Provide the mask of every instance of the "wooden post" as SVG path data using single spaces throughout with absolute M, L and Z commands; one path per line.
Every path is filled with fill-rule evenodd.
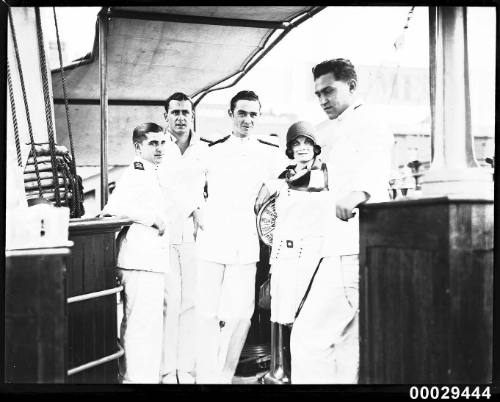
M 478 166 L 474 154 L 471 126 L 467 50 L 466 7 L 431 7 L 429 11 L 430 43 L 430 69 L 432 132 L 432 159 L 431 168 L 421 178 L 423 196 L 438 196 L 454 194 L 468 195 L 474 198 L 480 196 L 493 197 L 493 184 L 491 174 L 486 170 Z
M 100 89 L 101 128 L 101 198 L 101 210 L 106 205 L 108 198 L 108 171 L 107 156 L 108 134 L 108 87 L 107 83 L 108 79 L 107 58 L 107 46 L 108 24 L 108 19 L 107 12 L 102 11 L 99 15 L 99 67 Z

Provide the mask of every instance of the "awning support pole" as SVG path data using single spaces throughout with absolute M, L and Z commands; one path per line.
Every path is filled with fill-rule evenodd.
M 108 88 L 107 83 L 108 79 L 107 58 L 107 46 L 108 24 L 108 17 L 107 12 L 101 12 L 99 15 L 99 68 L 100 90 L 100 98 L 101 134 L 101 147 L 100 151 L 101 157 L 100 162 L 101 166 L 101 210 L 106 205 L 108 198 L 108 171 L 107 156 L 108 134 Z
M 432 159 L 431 168 L 421 177 L 423 196 L 437 196 L 454 195 L 491 198 L 493 194 L 493 181 L 491 173 L 477 165 L 474 154 L 471 120 L 467 39 L 467 7 L 431 7 L 429 11 L 430 43 L 430 63 L 432 138 Z

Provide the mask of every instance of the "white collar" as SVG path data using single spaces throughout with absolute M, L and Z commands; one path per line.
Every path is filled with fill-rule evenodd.
M 146 170 L 150 170 L 151 169 L 156 170 L 158 167 L 158 165 L 148 161 L 139 156 L 136 155 L 134 158 L 134 162 L 140 162 Z
M 241 143 L 245 142 L 250 141 L 251 137 L 251 135 L 247 135 L 246 137 L 239 137 L 231 133 L 230 139 L 233 139 L 231 140 L 236 141 Z
M 196 143 L 196 142 L 200 141 L 200 138 L 197 134 L 192 128 L 190 131 L 190 139 L 188 147 Z M 177 144 L 178 140 L 178 138 L 169 131 L 171 130 L 167 130 L 167 132 L 170 137 L 171 141 Z
M 178 138 L 173 135 L 170 131 L 167 131 L 167 132 L 169 136 L 171 141 L 175 143 L 177 143 L 178 139 Z
M 333 120 L 339 121 L 339 122 L 344 120 L 344 119 L 349 117 L 355 109 L 359 106 L 363 104 L 362 100 L 361 99 L 357 99 L 359 100 L 356 100 L 349 106 L 335 119 Z

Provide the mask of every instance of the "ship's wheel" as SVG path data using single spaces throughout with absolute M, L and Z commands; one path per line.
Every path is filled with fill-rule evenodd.
M 257 216 L 257 226 L 258 234 L 261 240 L 268 246 L 272 246 L 273 233 L 275 228 L 276 218 L 277 216 L 275 202 L 277 197 L 272 197 L 262 206 Z

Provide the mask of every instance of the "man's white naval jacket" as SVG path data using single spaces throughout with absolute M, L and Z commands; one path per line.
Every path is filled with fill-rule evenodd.
M 205 173 L 203 163 L 203 156 L 210 141 L 200 137 L 192 129 L 189 146 L 182 155 L 177 143 L 177 138 L 169 133 L 165 148 L 165 152 L 163 160 L 159 166 L 161 174 L 161 183 L 169 197 L 175 205 L 175 213 L 170 213 L 169 232 L 171 244 L 175 244 L 190 243 L 194 242 L 194 230 L 193 219 L 191 214 L 196 208 L 201 208 L 204 203 L 203 191 L 205 182 Z
M 369 202 L 376 202 L 388 200 L 388 192 L 390 173 L 392 148 L 394 140 L 391 131 L 380 115 L 358 100 L 350 106 L 335 119 L 330 121 L 318 130 L 318 136 L 328 141 L 328 146 L 323 148 L 328 155 L 329 169 L 329 180 L 338 200 L 353 191 L 364 191 L 370 194 Z M 355 217 L 346 222 L 339 220 L 336 230 L 335 240 L 336 244 L 335 248 L 339 250 L 341 255 L 348 255 L 359 254 L 359 213 Z
M 241 138 L 231 135 L 212 143 L 207 150 L 205 161 L 208 197 L 203 210 L 204 224 L 204 230 L 200 232 L 198 240 L 200 259 L 223 264 L 248 264 L 257 262 L 259 258 L 259 243 L 254 210 L 254 205 L 259 189 L 265 180 L 277 177 L 284 168 L 287 162 L 284 156 L 284 152 L 274 145 L 252 137 Z
M 160 186 L 157 170 L 157 166 L 137 156 L 133 163 L 125 171 L 110 197 L 108 202 L 103 210 L 104 214 L 130 217 L 134 222 L 127 230 L 123 230 L 118 237 L 118 251 L 117 264 L 118 268 L 158 272 L 166 272 L 169 265 L 169 235 L 167 230 L 161 237 L 157 228 L 152 227 L 157 216 L 163 219 L 166 224 L 168 220 L 167 211 L 170 205 L 165 193 Z

